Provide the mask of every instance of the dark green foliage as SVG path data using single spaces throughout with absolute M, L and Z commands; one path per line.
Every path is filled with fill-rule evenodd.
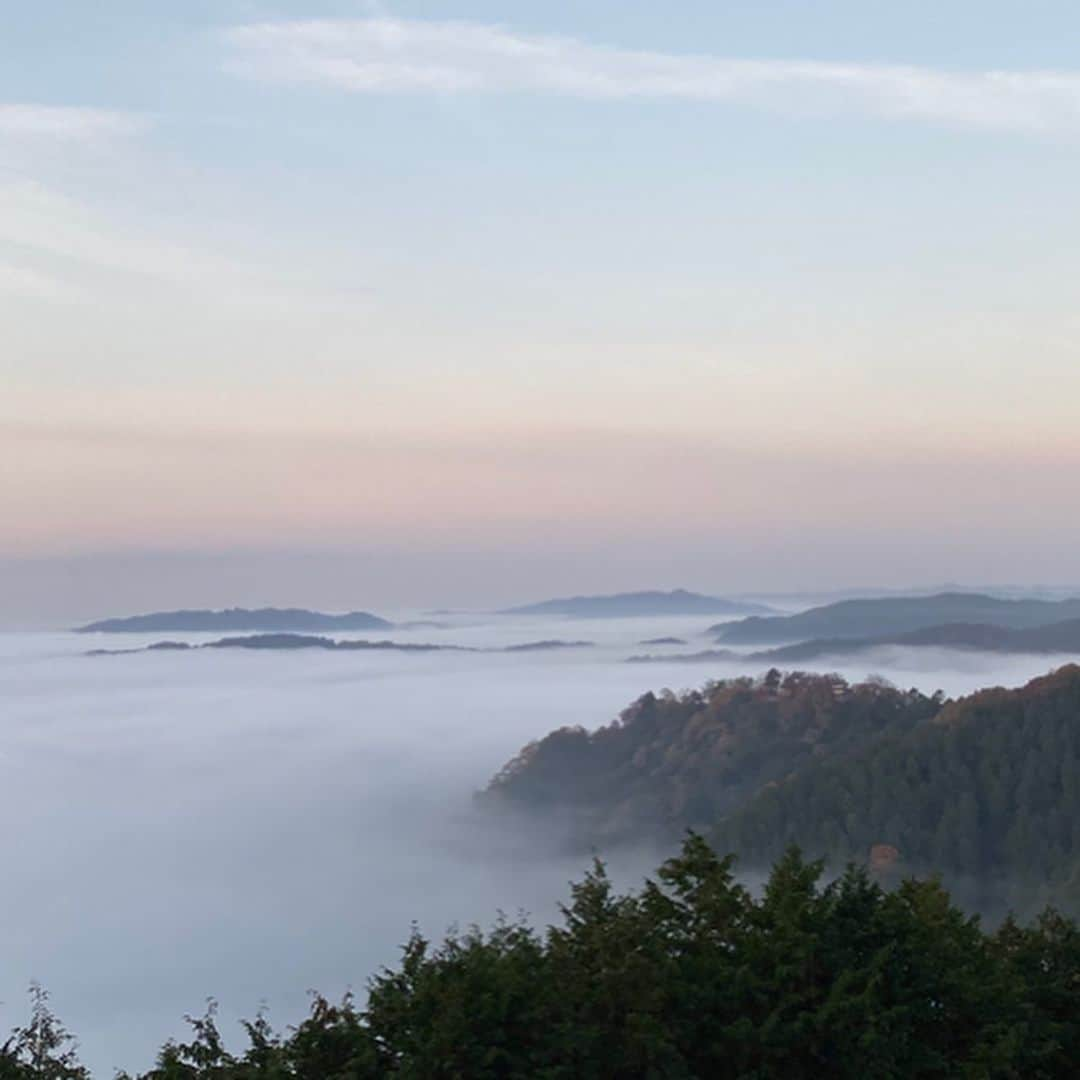
M 285 1038 L 276 1034 L 262 1011 L 252 1020 L 243 1023 L 249 1049 L 239 1058 L 229 1053 L 216 1021 L 216 1003 L 210 1002 L 202 1018 L 187 1017 L 193 1035 L 189 1043 L 168 1041 L 159 1053 L 155 1068 L 139 1076 L 138 1080 L 310 1080 L 362 1080 L 379 1075 L 373 1038 L 349 994 L 336 1006 L 316 994 L 308 1017 Z M 125 1074 L 116 1080 L 133 1080 Z
M 77 1061 L 75 1041 L 51 1012 L 46 991 L 36 983 L 30 987 L 31 1017 L 27 1025 L 14 1031 L 0 1049 L 0 1080 L 88 1080 L 89 1075 Z
M 792 842 L 815 854 L 863 859 L 873 844 L 895 845 L 909 869 L 937 869 L 961 886 L 973 905 L 987 912 L 1008 903 L 1032 907 L 1050 900 L 1075 909 L 1080 896 L 1080 667 L 1069 666 L 1016 690 L 988 690 L 948 705 L 935 720 L 907 733 L 892 734 L 844 761 L 828 761 L 767 789 L 719 825 L 714 836 L 721 847 L 738 851 L 745 861 L 772 861 Z
M 529 746 L 500 772 L 481 799 L 545 812 L 566 811 L 577 842 L 647 839 L 689 826 L 706 831 L 720 850 L 737 852 L 744 866 L 771 865 L 791 843 L 837 867 L 848 860 L 865 861 L 876 845 L 895 847 L 907 872 L 939 872 L 966 907 L 1000 919 L 1010 907 L 1030 915 L 1049 902 L 1070 913 L 1080 912 L 1080 666 L 1068 665 L 1017 690 L 991 689 L 951 702 L 874 682 L 850 685 L 838 677 L 771 671 L 761 679 L 731 679 L 683 694 L 644 695 L 614 723 L 592 733 L 564 728 Z
M 143 1080 L 669 1080 L 722 1077 L 761 1080 L 956 1078 L 1062 1078 L 1075 1076 L 1080 1053 L 1080 929 L 1052 910 L 1024 928 L 1010 918 L 993 934 L 957 908 L 937 881 L 906 880 L 890 892 L 854 864 L 832 883 L 822 884 L 822 866 L 790 848 L 777 862 L 759 898 L 734 880 L 731 858 L 719 858 L 701 837 L 692 833 L 677 856 L 636 892 L 617 894 L 600 863 L 573 889 L 560 925 L 541 934 L 520 923 L 501 921 L 488 933 L 453 934 L 436 948 L 414 931 L 398 967 L 373 978 L 366 1007 L 314 998 L 307 1020 L 279 1036 L 262 1015 L 244 1025 L 249 1048 L 239 1057 L 227 1050 L 211 1004 L 202 1017 L 190 1020 L 191 1042 L 167 1044 Z M 37 991 L 32 1021 L 0 1051 L 1 1080 L 84 1080 L 65 1035 Z
M 614 722 L 590 735 L 580 728 L 564 728 L 525 748 L 493 781 L 482 797 L 485 802 L 509 802 L 531 809 L 557 809 L 571 814 L 577 840 L 625 838 L 638 840 L 650 829 L 675 838 L 687 827 L 708 827 L 766 785 L 827 760 L 840 759 L 887 735 L 907 732 L 939 712 L 942 699 L 893 688 L 877 680 L 852 686 L 836 675 L 787 674 L 774 670 L 760 679 L 741 678 L 710 683 L 700 692 L 645 694 Z

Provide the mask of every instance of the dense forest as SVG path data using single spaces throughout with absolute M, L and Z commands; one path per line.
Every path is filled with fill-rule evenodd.
M 1080 667 L 1069 665 L 1018 690 L 988 690 L 953 702 L 872 682 L 852 686 L 835 676 L 770 673 L 763 678 L 726 680 L 686 694 L 644 695 L 613 723 L 590 734 L 581 729 L 562 729 L 525 748 L 493 781 L 481 799 L 507 802 L 546 814 L 562 809 L 570 815 L 573 835 L 583 843 L 666 835 L 690 825 L 711 835 L 720 850 L 736 852 L 745 866 L 769 864 L 792 843 L 837 865 L 848 859 L 866 860 L 874 847 L 905 869 L 918 872 L 940 871 L 967 903 L 995 917 L 1011 906 L 1029 911 L 1050 900 L 1071 912 L 1080 911 Z
M 939 712 L 943 698 L 897 689 L 877 680 L 851 686 L 839 677 L 772 671 L 761 679 L 741 678 L 711 682 L 701 690 L 643 695 L 610 724 L 590 734 L 580 727 L 563 728 L 525 747 L 492 781 L 480 801 L 568 815 L 573 833 L 586 846 L 599 840 L 638 839 L 649 833 L 661 839 L 675 839 L 687 825 L 706 830 L 769 784 L 827 760 L 844 759 L 886 735 L 907 733 Z
M 933 722 L 903 735 L 891 734 L 844 762 L 827 762 L 765 789 L 716 829 L 716 841 L 726 850 L 737 850 L 745 860 L 770 860 L 795 841 L 809 851 L 842 858 L 864 856 L 872 844 L 890 844 L 915 869 L 937 868 L 959 881 L 966 878 L 980 884 L 982 905 L 1049 899 L 1075 910 L 1080 904 L 1080 667 L 1070 665 L 1017 690 L 988 690 L 947 705 Z
M 296 1027 L 277 1033 L 263 1014 L 245 1025 L 246 1048 L 234 1054 L 213 1010 L 191 1020 L 188 1041 L 169 1041 L 141 1080 L 359 1080 L 390 1077 L 426 1080 L 562 1080 L 753 1078 L 1058 1078 L 1073 1077 L 1080 1054 L 1080 933 L 1074 923 L 1049 910 L 1025 927 L 1009 919 L 992 933 L 954 906 L 938 882 L 909 880 L 886 890 L 859 866 L 823 885 L 822 866 L 790 850 L 779 859 L 759 897 L 736 882 L 731 858 L 719 858 L 703 838 L 690 834 L 681 852 L 636 892 L 617 894 L 599 863 L 572 891 L 560 924 L 541 933 L 517 921 L 452 935 L 436 946 L 414 932 L 398 967 L 373 977 L 366 1002 L 314 999 L 309 1016 Z M 0 1048 L 0 1080 L 88 1080 L 73 1043 L 36 989 L 31 1019 Z

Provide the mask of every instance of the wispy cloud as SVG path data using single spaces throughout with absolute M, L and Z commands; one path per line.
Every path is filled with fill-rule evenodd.
M 433 22 L 379 17 L 350 20 L 313 20 L 266 22 L 235 27 L 226 32 L 230 53 L 226 66 L 235 74 L 273 82 L 318 84 L 360 93 L 481 93 L 536 92 L 599 100 L 662 99 L 753 104 L 787 111 L 850 111 L 915 118 L 981 128 L 1024 131 L 1080 129 L 1080 73 L 1035 71 L 952 72 L 916 66 L 838 63 L 809 60 L 757 60 L 633 50 L 597 45 L 569 37 L 518 33 L 504 27 L 468 22 Z
M 38 136 L 64 140 L 85 141 L 137 135 L 148 127 L 146 117 L 121 111 L 80 107 L 56 106 L 0 102 L 0 134 L 22 136 Z
M 55 300 L 90 300 L 96 296 L 131 301 L 135 294 L 165 296 L 169 303 L 182 303 L 184 297 L 203 306 L 245 314 L 286 318 L 291 314 L 315 316 L 345 313 L 354 318 L 366 318 L 374 308 L 374 299 L 367 291 L 323 289 L 289 270 L 268 266 L 256 253 L 223 249 L 208 235 L 158 221 L 125 222 L 110 214 L 35 181 L 0 182 L 0 294 Z

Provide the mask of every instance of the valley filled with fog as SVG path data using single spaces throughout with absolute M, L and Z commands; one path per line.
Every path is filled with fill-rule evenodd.
M 470 798 L 527 742 L 563 725 L 600 726 L 647 689 L 694 687 L 713 677 L 760 672 L 761 665 L 735 661 L 626 663 L 650 638 L 681 637 L 684 651 L 709 648 L 709 616 L 583 620 L 395 613 L 440 624 L 357 636 L 492 649 L 544 640 L 590 640 L 592 648 L 513 653 L 448 651 L 429 653 L 211 650 L 87 657 L 102 637 L 58 632 L 0 634 L 0 805 L 4 886 L 0 893 L 0 1028 L 23 1021 L 29 980 L 41 980 L 66 1024 L 80 1035 L 83 1059 L 97 1071 L 147 1066 L 164 1036 L 181 1033 L 184 1012 L 199 1013 L 209 995 L 219 999 L 226 1033 L 265 1003 L 278 1026 L 300 1018 L 311 988 L 335 997 L 396 957 L 414 921 L 432 938 L 454 923 L 488 925 L 499 909 L 547 922 L 588 859 L 565 851 L 537 824 L 479 818 Z M 884 648 L 823 666 L 853 680 L 877 673 L 901 686 L 958 695 L 990 684 L 1014 686 L 1063 662 L 1064 658 Z M 660 852 L 613 852 L 613 875 L 627 882 L 654 868 Z M 124 647 L 151 644 L 163 635 L 124 635 Z M 186 634 L 179 639 L 197 644 L 218 635 Z

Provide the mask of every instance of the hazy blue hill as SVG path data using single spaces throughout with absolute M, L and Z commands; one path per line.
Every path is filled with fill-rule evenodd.
M 741 653 L 730 649 L 708 649 L 689 653 L 639 654 L 632 655 L 626 659 L 626 663 L 669 663 L 673 662 L 690 663 L 708 663 L 736 661 L 740 661 L 747 658 L 748 654 Z M 651 642 L 641 644 L 656 644 Z
M 256 632 L 390 629 L 393 623 L 367 612 L 357 611 L 341 614 L 330 614 L 303 609 L 262 608 L 258 609 L 231 608 L 220 610 L 179 610 L 105 619 L 77 628 L 80 633 L 98 632 L 111 633 L 134 632 L 148 633 L 167 632 L 216 632 L 249 631 Z
M 569 616 L 577 618 L 664 615 L 745 615 L 766 613 L 772 610 L 764 605 L 709 596 L 678 589 L 671 591 L 647 591 L 615 594 L 558 598 L 503 610 L 500 614 Z
M 759 644 L 802 641 L 824 638 L 878 638 L 951 624 L 985 624 L 1012 629 L 1031 628 L 1080 617 L 1080 598 L 1053 601 L 1038 599 L 1004 599 L 983 594 L 961 593 L 944 593 L 933 596 L 857 599 L 821 606 L 792 616 L 751 617 L 732 623 L 716 625 L 710 629 L 723 644 Z
M 191 651 L 214 649 L 277 650 L 286 651 L 307 650 L 348 651 L 401 651 L 406 652 L 469 651 L 460 646 L 417 643 L 402 643 L 385 640 L 336 640 L 322 636 L 284 632 L 224 637 L 217 640 L 196 644 L 168 641 L 155 642 L 140 648 L 96 649 L 88 651 L 87 656 L 106 656 L 176 650 Z
M 1027 629 L 1012 629 L 996 625 L 958 623 L 942 625 L 900 634 L 861 639 L 840 638 L 817 639 L 750 654 L 747 659 L 766 662 L 798 663 L 826 656 L 842 656 L 887 646 L 955 648 L 976 651 L 1022 654 L 1080 653 L 1080 618 Z
M 235 649 L 292 651 L 313 649 L 342 652 L 391 651 L 415 653 L 441 652 L 500 653 L 523 653 L 588 648 L 594 643 L 585 641 L 543 640 L 498 647 L 473 647 L 460 645 L 356 639 L 337 640 L 323 636 L 283 632 L 224 637 L 217 640 L 197 644 L 169 641 L 156 642 L 139 648 L 107 649 L 92 649 L 86 655 L 92 656 L 129 655 L 135 653 L 176 650 L 187 651 L 206 649 Z
M 555 639 L 538 641 L 506 646 L 499 651 L 510 653 L 521 653 L 530 652 L 553 651 L 564 649 L 577 649 L 593 647 L 593 643 L 588 641 L 566 641 Z
M 324 637 L 286 633 L 277 633 L 224 638 L 207 644 L 201 647 L 215 648 L 276 649 L 289 650 L 315 648 L 342 651 L 358 651 L 379 650 L 421 652 L 455 650 L 456 646 L 415 643 L 403 643 L 388 641 L 349 640 L 339 641 Z

